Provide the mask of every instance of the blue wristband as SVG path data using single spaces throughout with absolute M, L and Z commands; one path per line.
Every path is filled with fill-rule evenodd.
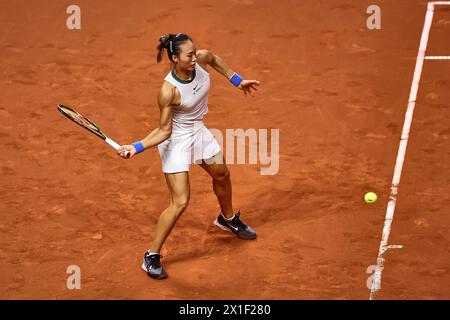
M 138 141 L 132 144 L 135 148 L 136 150 L 136 154 L 140 153 L 144 151 L 144 147 L 141 141 Z
M 231 76 L 230 81 L 234 86 L 238 87 L 243 80 L 244 80 L 239 74 L 235 73 L 234 73 L 232 77 Z

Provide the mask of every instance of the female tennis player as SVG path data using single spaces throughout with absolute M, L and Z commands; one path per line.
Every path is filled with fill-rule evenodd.
M 157 100 L 160 111 L 160 117 L 159 126 L 145 138 L 130 145 L 123 145 L 117 151 L 119 155 L 125 158 L 125 149 L 133 156 L 157 145 L 162 163 L 162 168 L 170 193 L 170 204 L 161 214 L 157 223 L 156 232 L 149 251 L 144 254 L 143 270 L 151 277 L 157 279 L 164 279 L 167 275 L 160 262 L 160 251 L 164 242 L 170 233 L 176 222 L 187 207 L 190 196 L 189 167 L 191 163 L 199 164 L 212 178 L 213 189 L 219 201 L 221 211 L 213 223 L 224 230 L 232 232 L 242 239 L 256 239 L 256 232 L 240 219 L 240 212 L 234 212 L 232 205 L 232 188 L 229 171 L 219 145 L 212 134 L 205 126 L 202 120 L 208 111 L 208 95 L 210 87 L 210 77 L 207 69 L 208 65 L 224 76 L 246 95 L 256 89 L 260 82 L 255 80 L 245 80 L 238 74 L 232 71 L 221 58 L 207 50 L 197 50 L 193 40 L 186 34 L 168 34 L 160 37 L 157 56 L 158 64 L 162 59 L 164 50 L 167 50 L 168 57 L 172 64 L 172 69 L 165 77 Z

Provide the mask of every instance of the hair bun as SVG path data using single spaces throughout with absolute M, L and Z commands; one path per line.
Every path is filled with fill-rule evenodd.
M 170 34 L 164 34 L 160 36 L 159 40 L 159 44 L 157 47 L 157 62 L 159 63 L 162 59 L 164 49 L 167 49 L 168 56 L 171 61 L 173 62 L 172 57 L 174 54 L 179 54 L 180 51 L 179 44 L 187 40 L 192 40 L 188 35 L 180 33 L 176 34 L 168 33 Z
M 167 48 L 168 48 L 168 45 L 169 41 L 173 39 L 174 37 L 174 35 L 172 34 L 163 34 L 165 35 L 161 35 L 159 40 L 161 44 L 162 47 Z
M 169 39 L 169 35 L 167 34 L 163 34 L 165 35 L 160 36 L 159 43 L 160 41 L 161 47 L 166 47 L 168 39 Z

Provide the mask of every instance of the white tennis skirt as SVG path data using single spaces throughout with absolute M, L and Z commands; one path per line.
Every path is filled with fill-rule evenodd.
M 203 159 L 208 159 L 220 152 L 220 146 L 210 131 L 206 127 L 202 121 L 196 121 L 192 124 L 180 124 L 173 121 L 171 136 L 166 140 L 158 145 L 159 152 L 162 163 L 162 171 L 165 173 L 174 173 L 178 172 L 189 171 L 190 164 L 195 163 L 201 163 Z

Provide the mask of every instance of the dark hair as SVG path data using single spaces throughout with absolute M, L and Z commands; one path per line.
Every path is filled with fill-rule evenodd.
M 159 42 L 160 42 L 157 48 L 158 52 L 157 53 L 157 62 L 159 63 L 162 59 L 164 49 L 168 49 L 167 50 L 169 60 L 173 62 L 173 55 L 178 55 L 181 51 L 180 45 L 188 40 L 193 41 L 187 34 L 177 33 L 179 34 L 165 34 L 160 37 Z

